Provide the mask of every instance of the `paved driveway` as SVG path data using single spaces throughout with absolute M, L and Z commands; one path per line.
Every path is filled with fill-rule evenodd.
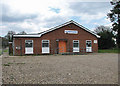
M 118 54 L 101 54 L 97 53 L 99 54 L 80 55 L 61 55 L 53 56 L 55 55 L 45 56 L 9 56 L 8 58 L 6 57 L 3 58 L 3 83 L 8 84 L 6 83 L 17 84 L 15 83 L 22 84 L 63 84 L 104 84 L 117 84 L 118 82 Z

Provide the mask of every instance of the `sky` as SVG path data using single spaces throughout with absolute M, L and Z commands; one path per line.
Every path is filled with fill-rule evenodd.
M 6 35 L 8 31 L 14 31 L 17 33 L 24 31 L 29 34 L 42 32 L 43 31 L 47 30 L 56 26 L 62 24 L 71 20 L 73 20 L 77 22 L 90 30 L 94 31 L 94 29 L 98 26 L 103 25 L 107 26 L 111 26 L 111 22 L 110 21 L 107 17 L 107 13 L 109 13 L 112 8 L 112 7 L 109 0 L 69 0 L 0 0 L 0 36 L 2 36 L 2 37 Z

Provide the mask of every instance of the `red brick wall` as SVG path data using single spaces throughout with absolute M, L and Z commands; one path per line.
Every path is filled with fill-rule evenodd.
M 98 44 L 94 44 L 94 40 L 97 40 L 97 38 L 93 35 L 91 33 L 87 32 L 79 27 L 73 24 L 71 24 L 66 26 L 65 26 L 56 30 L 50 32 L 43 35 L 39 38 L 14 38 L 15 46 L 15 47 L 18 46 L 22 45 L 22 51 L 20 50 L 16 50 L 15 48 L 15 55 L 20 55 L 21 52 L 23 56 L 25 53 L 25 40 L 33 40 L 34 52 L 34 54 L 42 54 L 42 40 L 50 40 L 50 49 L 51 53 L 50 51 L 51 54 L 54 53 L 53 50 L 54 52 L 57 46 L 56 39 L 67 39 L 67 53 L 69 48 L 72 50 L 70 50 L 72 53 L 73 44 L 73 40 L 79 40 L 79 47 L 82 48 L 86 48 L 86 40 L 92 40 L 92 50 L 93 52 L 97 52 L 98 50 Z M 78 34 L 66 34 L 65 35 L 64 30 L 77 30 L 78 32 Z

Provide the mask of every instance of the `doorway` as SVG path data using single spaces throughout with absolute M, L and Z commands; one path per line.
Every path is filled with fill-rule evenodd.
M 59 41 L 59 53 L 65 53 L 66 51 L 66 41 Z

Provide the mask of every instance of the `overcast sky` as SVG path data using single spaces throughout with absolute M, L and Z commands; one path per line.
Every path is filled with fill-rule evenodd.
M 109 26 L 111 23 L 107 17 L 107 13 L 110 11 L 111 7 L 109 0 L 103 0 L 104 2 L 101 1 L 101 2 L 93 0 L 88 1 L 90 2 L 83 0 L 84 1 L 78 0 L 1 0 L 0 4 L 1 8 L 0 17 L 0 33 L 1 31 L 0 36 L 4 36 L 8 33 L 7 32 L 11 30 L 16 32 L 17 33 L 23 31 L 27 32 L 28 33 L 38 33 L 42 31 L 46 30 L 69 21 L 72 20 L 76 21 L 77 22 L 87 28 L 91 30 L 94 30 L 96 26 L 101 25 Z

